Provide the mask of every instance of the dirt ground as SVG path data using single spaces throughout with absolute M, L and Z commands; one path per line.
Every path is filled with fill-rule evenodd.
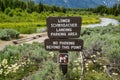
M 27 34 L 21 34 L 19 35 L 23 37 L 20 39 L 25 38 L 29 38 L 33 37 L 37 35 L 41 35 L 42 36 L 37 39 L 34 39 L 30 41 L 26 42 L 23 43 L 27 43 L 31 44 L 33 42 L 37 42 L 41 43 L 45 41 L 44 40 L 48 38 L 47 35 L 46 31 L 45 33 L 41 33 Z M 13 42 L 13 40 L 9 41 L 4 41 L 0 40 L 0 51 L 4 49 L 7 45 L 14 45 Z

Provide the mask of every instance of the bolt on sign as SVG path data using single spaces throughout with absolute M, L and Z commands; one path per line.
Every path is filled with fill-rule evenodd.
M 78 38 L 80 35 L 81 25 L 81 21 L 82 21 L 81 17 L 48 17 L 47 20 L 48 35 L 49 38 Z
M 83 40 L 81 39 L 46 39 L 44 43 L 45 43 L 45 49 L 50 51 L 54 50 L 52 51 L 61 51 L 59 50 L 63 51 L 61 50 L 66 51 L 81 51 L 83 47 Z

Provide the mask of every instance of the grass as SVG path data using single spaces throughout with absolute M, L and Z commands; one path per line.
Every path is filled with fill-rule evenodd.
M 6 29 L 14 29 L 18 31 L 19 31 L 19 32 L 24 34 L 25 33 L 30 34 L 31 33 L 35 33 L 37 29 L 42 28 L 44 26 L 45 26 L 46 23 L 44 22 L 23 22 L 15 23 L 11 22 L 13 23 L 9 22 L 5 22 L 7 23 L 0 23 L 0 28 L 4 29 L 8 28 Z M 41 23 L 41 24 L 40 25 L 40 23 Z
M 88 17 L 89 16 L 83 16 L 83 18 L 82 16 L 83 20 L 82 24 L 92 24 L 99 23 L 100 22 L 99 18 L 95 17 L 97 18 L 93 18 L 92 16 Z
M 39 13 L 34 12 L 30 14 L 29 14 L 25 12 L 21 12 L 22 15 L 21 16 L 17 16 L 15 15 L 12 17 L 9 16 L 3 13 L 0 13 L 0 18 L 1 16 L 0 21 L 0 28 L 5 29 L 5 28 L 14 29 L 18 31 L 19 31 L 19 32 L 24 34 L 25 33 L 29 34 L 31 33 L 35 33 L 37 29 L 41 28 L 46 27 L 46 18 L 50 16 L 57 16 L 55 17 L 62 16 L 78 16 L 82 17 L 82 24 L 90 24 L 99 23 L 100 21 L 98 16 L 94 14 L 88 15 L 86 15 L 78 13 L 73 13 L 69 12 L 67 13 L 53 12 L 55 13 L 45 12 L 43 14 L 43 12 L 39 14 Z
M 85 73 L 85 77 L 84 80 L 112 80 L 105 72 L 99 71 L 100 72 L 96 71 L 94 72 L 90 71 L 86 71 Z

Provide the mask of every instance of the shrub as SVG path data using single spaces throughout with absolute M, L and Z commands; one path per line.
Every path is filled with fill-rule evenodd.
M 11 11 L 10 7 L 9 7 L 5 9 L 4 13 L 7 14 Z
M 10 17 L 13 17 L 14 13 L 12 9 L 8 14 Z
M 48 61 L 44 63 L 43 66 L 44 66 L 43 69 L 41 69 L 34 74 L 28 77 L 29 79 L 30 80 L 45 80 L 43 79 L 48 80 L 54 80 L 52 79 L 57 80 L 62 80 L 62 75 L 60 71 L 59 70 L 58 65 L 57 67 L 56 63 L 53 63 L 52 61 Z
M 3 67 L 0 66 L 1 70 L 0 68 L 0 72 L 1 72 L 2 69 L 2 73 L 0 73 L 0 78 L 0 80 L 22 80 L 23 77 L 27 76 L 31 73 L 38 70 L 40 66 L 44 65 L 43 64 L 43 62 L 45 66 L 47 66 L 43 69 L 42 67 L 42 70 L 43 72 L 46 68 L 47 69 L 45 73 L 46 75 L 48 70 L 49 71 L 50 70 L 49 74 L 53 72 L 50 71 L 54 69 L 57 70 L 55 69 L 56 65 L 56 64 L 51 61 L 52 62 L 44 62 L 45 61 L 48 56 L 48 52 L 43 49 L 43 45 L 42 45 L 38 43 L 34 43 L 32 44 L 26 44 L 15 46 L 16 45 L 11 46 L 7 46 L 3 51 L 0 51 L 0 65 L 4 63 L 5 64 L 1 66 Z M 15 69 L 15 71 L 14 73 L 12 69 Z M 41 75 L 45 77 L 45 75 L 42 73 L 40 73 L 44 75 Z M 7 69 L 11 68 L 10 69 L 10 70 Z M 58 72 L 54 73 L 57 74 L 57 73 Z M 56 76 L 59 77 L 59 75 Z M 50 61 L 49 59 L 48 61 Z M 6 66 L 7 64 L 7 68 Z M 5 71 L 5 75 L 4 73 Z
M 3 40 L 9 40 L 13 38 L 18 38 L 19 36 L 19 32 L 15 30 L 11 29 L 4 29 L 0 31 L 0 39 Z

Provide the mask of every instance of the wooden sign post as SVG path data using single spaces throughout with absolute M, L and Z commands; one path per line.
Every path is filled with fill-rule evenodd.
M 68 51 L 81 51 L 83 47 L 83 43 L 84 43 L 82 39 L 73 39 L 75 38 L 79 38 L 80 36 L 81 25 L 82 21 L 81 17 L 48 17 L 47 20 L 47 29 L 48 37 L 51 39 L 47 39 L 44 41 L 45 45 L 45 49 L 49 51 L 58 51 L 61 53 L 58 56 L 58 63 L 60 64 L 60 68 L 65 76 L 66 72 L 67 74 L 67 67 L 69 59 L 68 56 Z

